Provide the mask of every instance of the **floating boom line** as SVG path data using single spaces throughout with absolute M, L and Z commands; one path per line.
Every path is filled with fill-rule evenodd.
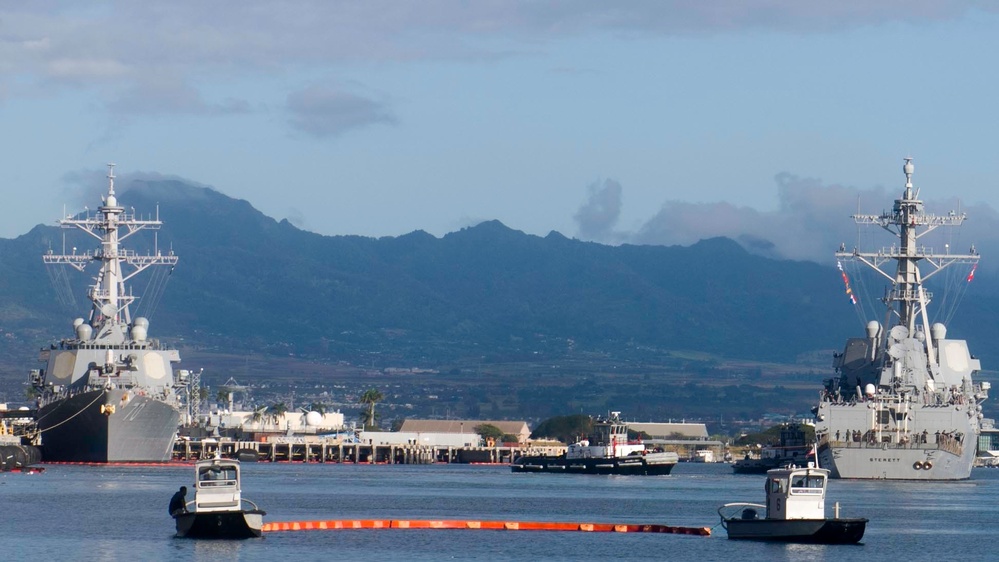
M 631 524 L 552 522 L 489 521 L 473 520 L 318 520 L 314 521 L 280 522 L 269 522 L 264 524 L 261 530 L 265 532 L 286 531 L 376 529 L 424 529 L 542 531 L 612 532 L 621 533 L 661 533 L 703 536 L 710 536 L 711 532 L 709 527 L 681 527 L 658 524 Z

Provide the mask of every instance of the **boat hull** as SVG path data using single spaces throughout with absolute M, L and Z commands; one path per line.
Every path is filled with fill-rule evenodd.
M 47 462 L 88 462 L 97 463 L 120 462 L 165 462 L 170 460 L 180 416 L 180 409 L 170 404 L 133 391 L 112 389 L 85 392 L 41 406 L 38 411 L 38 427 L 42 437 L 42 461 Z M 107 406 L 115 406 L 110 414 Z
M 176 536 L 183 538 L 210 539 L 243 539 L 260 537 L 265 512 L 260 510 L 235 511 L 186 512 L 174 515 L 176 526 Z
M 669 475 L 678 461 L 675 454 L 660 453 L 644 456 L 632 456 L 612 458 L 593 458 L 567 459 L 563 456 L 549 456 L 541 455 L 520 457 L 511 466 L 512 472 L 525 473 L 534 472 L 543 473 L 622 475 Z
M 864 518 L 838 519 L 801 519 L 793 520 L 747 519 L 732 518 L 724 520 L 729 539 L 821 544 L 853 544 L 859 542 L 863 537 L 868 520 Z
M 760 459 L 743 459 L 735 462 L 732 466 L 734 474 L 765 474 L 768 470 L 781 467 L 781 463 L 775 461 Z

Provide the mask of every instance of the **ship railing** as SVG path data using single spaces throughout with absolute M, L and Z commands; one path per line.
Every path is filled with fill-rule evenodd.
M 922 297 L 928 301 L 932 299 L 932 292 L 925 290 L 912 290 L 910 289 L 906 290 L 897 289 L 890 291 L 889 298 L 895 301 L 919 301 Z
M 927 443 L 909 441 L 907 442 L 872 441 L 868 439 L 861 439 L 860 441 L 827 439 L 822 441 L 833 447 L 879 450 L 898 449 L 921 450 L 928 451 L 939 450 L 959 456 L 963 455 L 963 444 L 953 438 L 947 437 L 941 434 L 940 441 Z
M 883 406 L 889 406 L 902 404 L 908 401 L 904 396 L 885 396 L 873 398 L 859 398 L 854 395 L 845 396 L 823 390 L 820 395 L 821 401 L 839 405 L 859 405 L 871 402 L 876 402 Z M 969 403 L 976 398 L 973 394 L 969 396 L 962 392 L 949 389 L 944 389 L 933 392 L 924 392 L 920 393 L 922 405 L 929 406 L 947 407 Z

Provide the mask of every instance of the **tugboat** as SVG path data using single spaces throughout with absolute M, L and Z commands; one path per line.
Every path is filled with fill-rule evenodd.
M 769 444 L 762 447 L 759 458 L 753 458 L 748 455 L 733 464 L 733 473 L 738 474 L 763 474 L 772 469 L 793 464 L 804 464 L 808 455 L 812 450 L 812 446 L 807 442 L 805 433 L 800 424 L 786 424 L 781 427 L 778 444 Z
M 620 412 L 611 412 L 609 419 L 599 419 L 594 422 L 593 431 L 589 438 L 570 445 L 566 453 L 558 456 L 550 455 L 534 455 L 518 457 L 511 465 L 512 472 L 519 473 L 529 472 L 591 474 L 636 475 L 669 475 L 674 466 L 680 461 L 677 453 L 655 450 L 649 451 L 642 442 L 628 442 L 627 426 L 620 418 Z
M 863 538 L 868 518 L 840 518 L 838 502 L 835 508 L 835 518 L 825 518 L 825 505 L 826 487 L 830 471 L 813 467 L 800 468 L 792 466 L 767 471 L 766 494 L 766 505 L 750 503 L 728 503 L 719 508 L 718 512 L 729 539 L 822 544 L 855 544 Z M 738 516 L 727 516 L 734 508 L 743 508 Z M 759 518 L 759 510 L 765 510 L 765 517 Z
M 875 252 L 848 251 L 843 244 L 835 255 L 841 263 L 859 262 L 888 283 L 883 301 L 886 307 L 884 324 L 872 319 L 867 323 L 865 337 L 849 338 L 842 353 L 835 354 L 833 364 L 838 377 L 826 380 L 820 403 L 815 409 L 818 464 L 829 469 L 833 478 L 938 481 L 970 478 L 983 418 L 982 403 L 988 398 L 989 382 L 972 382 L 981 369 L 980 360 L 970 353 L 966 340 L 949 338 L 944 323 L 931 323 L 927 308 L 934 295 L 927 288 L 931 278 L 945 288 L 954 285 L 936 274 L 955 264 L 969 264 L 971 271 L 956 282 L 964 286 L 973 279 L 979 256 L 973 245 L 967 253 L 953 252 L 948 243 L 936 252 L 922 236 L 939 227 L 958 227 L 965 219 L 964 213 L 927 214 L 912 181 L 914 166 L 906 157 L 903 169 L 906 179 L 904 190 L 892 209 L 877 215 L 853 215 L 857 224 L 878 226 L 896 236 L 894 243 Z M 854 299 L 845 270 L 843 274 L 850 299 Z M 885 265 L 896 262 L 894 272 Z
M 190 511 L 179 511 L 172 514 L 175 520 L 177 537 L 207 539 L 243 539 L 261 536 L 264 512 L 253 502 L 241 497 L 241 473 L 239 460 L 217 458 L 198 461 L 195 465 L 195 500 L 186 503 L 194 509 Z M 250 509 L 243 509 L 243 501 L 250 505 Z

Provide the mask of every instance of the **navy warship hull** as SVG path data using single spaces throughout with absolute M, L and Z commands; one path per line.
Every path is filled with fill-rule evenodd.
M 970 446 L 955 450 L 939 449 L 935 446 L 918 444 L 889 447 L 864 443 L 832 444 L 824 440 L 818 447 L 819 465 L 829 467 L 834 478 L 884 480 L 892 479 L 903 480 L 939 480 L 943 481 L 962 480 L 970 478 L 974 460 L 975 448 Z
M 69 398 L 51 403 L 38 410 L 38 427 L 42 434 L 42 458 L 44 462 L 83 462 L 98 463 L 121 462 L 164 462 L 170 460 L 180 416 L 178 409 L 162 401 L 143 396 L 134 391 L 114 390 L 96 390 L 75 395 Z

